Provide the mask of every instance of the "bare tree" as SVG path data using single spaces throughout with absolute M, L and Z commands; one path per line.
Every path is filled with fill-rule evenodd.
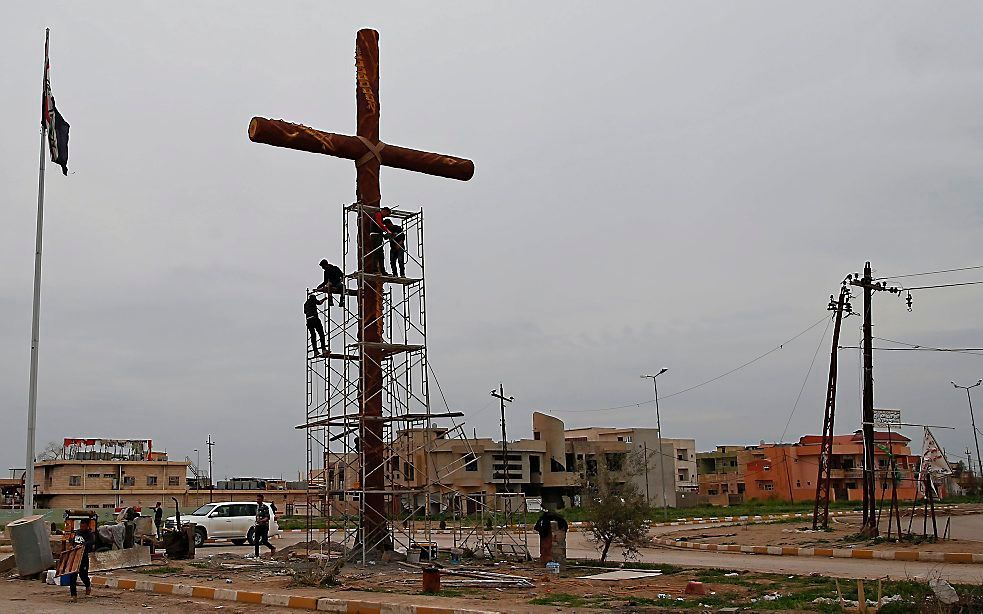
M 60 458 L 63 452 L 63 447 L 60 443 L 52 441 L 47 444 L 43 449 L 36 454 L 36 461 L 41 461 L 54 460 Z

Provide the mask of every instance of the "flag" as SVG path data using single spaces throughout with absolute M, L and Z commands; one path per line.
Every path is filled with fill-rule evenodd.
M 51 160 L 62 167 L 63 175 L 67 175 L 69 126 L 55 106 L 55 101 L 51 91 L 49 72 L 48 41 L 46 33 L 42 107 L 42 124 L 47 133 Z
M 935 487 L 935 480 L 951 475 L 953 471 L 940 446 L 928 427 L 924 427 L 923 438 L 923 453 L 921 459 L 919 470 L 919 490 L 924 493 L 924 481 L 926 476 L 930 477 L 933 490 Z

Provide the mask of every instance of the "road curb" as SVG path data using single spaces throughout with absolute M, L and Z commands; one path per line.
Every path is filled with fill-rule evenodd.
M 449 608 L 409 604 L 397 604 L 349 599 L 320 598 L 180 584 L 175 584 L 141 580 L 92 576 L 91 581 L 93 586 L 223 601 L 285 607 L 301 610 L 358 614 L 496 614 L 493 611 Z
M 679 541 L 663 538 L 653 538 L 652 542 L 666 546 L 705 551 L 742 553 L 749 554 L 779 556 L 811 556 L 815 557 L 892 560 L 914 562 L 935 562 L 969 564 L 983 564 L 983 554 L 921 551 L 915 550 L 893 550 L 814 548 L 804 548 L 784 546 L 756 546 L 733 544 L 715 544 L 691 541 Z

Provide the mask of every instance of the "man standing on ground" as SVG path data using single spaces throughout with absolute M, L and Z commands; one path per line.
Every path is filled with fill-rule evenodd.
M 554 511 L 550 510 L 545 510 L 534 526 L 534 530 L 540 535 L 540 558 L 541 562 L 549 562 L 554 560 L 553 551 L 553 539 L 551 523 L 556 522 L 558 531 L 565 533 L 568 528 L 568 523 L 563 517 Z
M 319 336 L 322 353 L 326 356 L 328 352 L 325 341 L 325 335 L 318 308 L 319 305 L 324 303 L 326 299 L 322 299 L 318 300 L 312 292 L 308 297 L 304 305 L 304 311 L 306 318 L 307 328 L 311 338 L 311 345 L 315 357 L 319 357 L 317 342 Z
M 387 219 L 385 222 L 389 232 L 390 258 L 391 271 L 393 276 L 405 277 L 405 233 L 402 227 Z
M 76 547 L 80 546 L 84 548 L 81 562 L 78 573 L 69 574 L 70 590 L 71 599 L 73 602 L 77 601 L 77 582 L 80 576 L 85 587 L 85 595 L 91 595 L 91 583 L 88 575 L 89 563 L 89 553 L 94 550 L 95 542 L 95 537 L 90 527 L 90 521 L 87 519 L 82 519 L 79 528 L 74 534 L 73 543 Z
M 326 292 L 329 307 L 333 305 L 332 293 L 338 293 L 342 294 L 338 304 L 343 306 L 345 298 L 345 288 L 343 271 L 337 266 L 332 264 L 326 259 L 322 259 L 319 264 L 324 272 L 323 282 L 314 290 Z
M 158 539 L 160 539 L 162 535 L 163 513 L 161 502 L 157 502 L 153 510 L 154 522 L 157 534 Z
M 264 502 L 264 498 L 263 494 L 257 494 L 256 502 L 257 508 L 254 531 L 254 552 L 255 558 L 259 558 L 260 554 L 259 548 L 261 544 L 265 545 L 271 550 L 271 557 L 276 551 L 276 547 L 269 543 L 269 528 L 271 517 L 270 509 Z

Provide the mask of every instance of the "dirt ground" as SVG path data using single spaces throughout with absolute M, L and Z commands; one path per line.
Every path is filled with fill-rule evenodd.
M 859 548 L 879 550 L 915 550 L 939 552 L 958 552 L 983 553 L 983 533 L 976 533 L 979 539 L 950 539 L 934 541 L 926 541 L 921 538 L 922 518 L 916 517 L 911 528 L 917 535 L 914 540 L 886 540 L 887 528 L 886 520 L 882 521 L 881 538 L 877 540 L 862 540 L 857 537 L 861 522 L 860 518 L 835 518 L 830 525 L 830 531 L 813 531 L 809 520 L 763 524 L 735 525 L 686 529 L 665 534 L 661 537 L 672 539 L 678 538 L 709 543 L 723 544 L 841 548 Z M 983 520 L 980 516 L 953 516 L 952 522 L 961 525 L 975 524 Z M 946 517 L 937 518 L 940 534 L 944 529 Z M 902 527 L 908 529 L 908 517 L 902 517 Z M 897 536 L 897 528 L 893 527 L 892 535 Z M 963 530 L 962 534 L 969 535 L 974 533 Z M 931 524 L 929 520 L 928 531 L 931 536 Z

